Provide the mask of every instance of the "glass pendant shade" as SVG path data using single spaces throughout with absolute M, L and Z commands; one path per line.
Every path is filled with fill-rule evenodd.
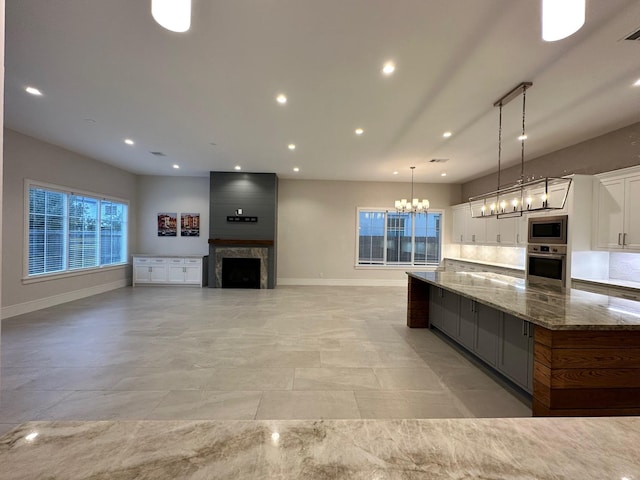
M 179 33 L 185 32 L 189 30 L 191 22 L 191 0 L 151 0 L 151 12 L 154 19 L 161 26 L 168 30 Z
M 550 42 L 563 39 L 571 35 L 580 29 L 583 25 L 585 21 L 585 0 L 542 0 L 542 36 L 543 40 Z

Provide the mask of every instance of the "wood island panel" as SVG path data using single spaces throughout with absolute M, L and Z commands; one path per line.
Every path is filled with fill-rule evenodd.
M 407 315 L 407 326 L 411 328 L 429 328 L 429 284 L 411 277 L 408 277 L 408 292 Z
M 600 331 L 584 330 L 568 330 L 554 331 L 537 326 L 534 337 L 533 406 L 533 416 L 568 416 L 583 415 L 587 416 L 640 415 L 640 332 L 635 331 L 605 330 Z

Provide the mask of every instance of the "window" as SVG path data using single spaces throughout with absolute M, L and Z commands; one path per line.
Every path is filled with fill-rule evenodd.
M 431 211 L 427 214 L 417 214 L 389 212 L 373 209 L 358 209 L 358 265 L 385 265 L 389 266 L 398 265 L 438 265 L 441 258 L 441 234 L 442 212 L 435 212 Z
M 28 183 L 29 206 L 28 219 L 28 276 L 68 272 L 110 265 L 127 263 L 127 221 L 128 207 L 125 203 L 86 194 L 79 194 L 45 186 Z

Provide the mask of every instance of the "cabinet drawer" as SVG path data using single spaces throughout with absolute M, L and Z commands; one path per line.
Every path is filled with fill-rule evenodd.
M 170 265 L 183 265 L 185 262 L 186 261 L 182 258 L 168 258 L 167 261 Z
M 193 266 L 196 265 L 201 265 L 202 263 L 202 259 L 196 258 L 187 258 L 185 259 L 184 260 L 185 264 Z

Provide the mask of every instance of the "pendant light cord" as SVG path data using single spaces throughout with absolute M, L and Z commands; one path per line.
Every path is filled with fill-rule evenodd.
M 521 165 L 520 184 L 524 183 L 524 165 L 525 143 L 525 139 L 526 131 L 525 127 L 526 109 L 526 93 L 527 87 L 523 85 L 522 98 L 522 134 L 521 139 L 522 137 L 521 144 Z
M 497 190 L 500 190 L 501 182 L 501 160 L 502 140 L 501 142 L 502 134 L 502 110 L 503 106 L 502 101 L 499 105 L 499 118 L 498 141 L 498 165 L 497 186 Z

